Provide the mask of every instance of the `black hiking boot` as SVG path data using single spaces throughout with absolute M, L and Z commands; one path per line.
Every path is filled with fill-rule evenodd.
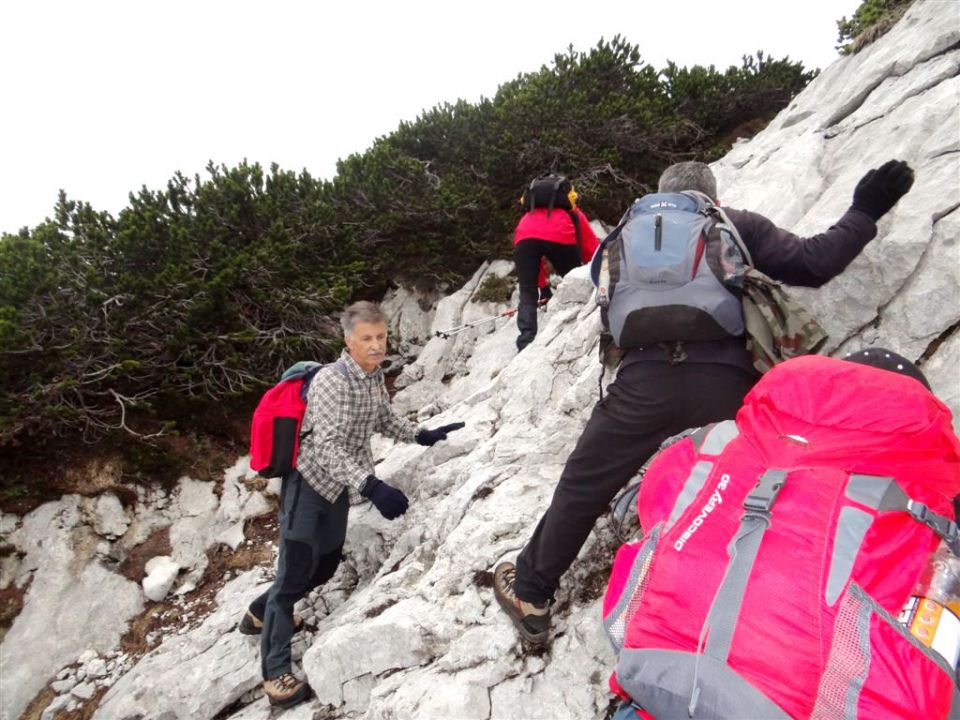
M 310 698 L 313 690 L 307 682 L 298 680 L 292 673 L 286 673 L 276 678 L 266 679 L 263 683 L 263 688 L 271 706 L 283 708 L 289 708 Z
M 258 635 L 262 632 L 263 624 L 262 620 L 255 616 L 248 608 L 239 624 L 238 630 L 241 634 L 250 635 Z M 299 616 L 294 614 L 293 621 L 293 632 L 297 633 L 304 627 L 304 620 Z
M 515 595 L 514 588 L 516 569 L 514 563 L 502 562 L 495 568 L 493 581 L 495 598 L 508 615 L 522 638 L 533 644 L 541 645 L 547 642 L 550 625 L 550 611 L 548 603 L 537 604 L 522 600 Z

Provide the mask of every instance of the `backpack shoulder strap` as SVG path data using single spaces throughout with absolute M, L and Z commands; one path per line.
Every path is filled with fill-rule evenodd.
M 346 366 L 340 359 L 331 363 L 325 364 L 319 364 L 311 369 L 302 376 L 302 383 L 300 393 L 301 398 L 305 403 L 306 401 L 310 385 L 313 379 L 320 370 L 329 367 L 336 367 L 345 379 L 349 378 L 349 372 Z
M 740 235 L 738 230 L 721 207 L 713 205 L 710 212 L 715 214 L 719 218 L 719 222 L 730 234 L 743 256 L 744 260 L 751 268 L 755 268 L 751 253 L 750 253 Z
M 699 206 L 699 212 L 714 219 L 716 223 L 728 231 L 743 256 L 744 260 L 750 267 L 754 267 L 751 253 L 746 247 L 736 227 L 731 221 L 723 209 L 704 193 L 690 190 L 680 193 L 695 200 Z
M 581 259 L 582 263 L 582 238 L 579 220 L 575 208 L 567 211 L 573 224 L 575 232 L 578 255 Z
M 953 519 L 934 512 L 925 504 L 909 497 L 893 477 L 882 477 L 858 474 L 851 474 L 846 492 L 848 496 L 865 505 L 879 511 L 905 511 L 916 521 L 928 527 L 948 545 L 954 554 L 960 556 L 960 529 Z

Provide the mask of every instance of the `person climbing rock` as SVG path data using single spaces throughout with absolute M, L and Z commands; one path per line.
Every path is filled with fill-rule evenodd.
M 578 554 L 594 524 L 609 503 L 664 440 L 684 430 L 733 417 L 746 394 L 758 379 L 742 336 L 721 339 L 684 343 L 679 354 L 675 343 L 662 343 L 627 350 L 605 398 L 596 404 L 586 426 L 565 465 L 550 504 L 516 562 L 501 562 L 494 570 L 494 589 L 496 598 L 526 641 L 546 643 L 550 624 L 550 607 L 562 577 Z M 892 160 L 866 173 L 856 186 L 851 207 L 826 232 L 804 239 L 780 228 L 764 216 L 747 210 L 727 209 L 726 214 L 750 252 L 756 268 L 776 280 L 798 286 L 819 287 L 842 272 L 877 234 L 876 222 L 913 186 L 914 172 L 904 161 Z M 708 165 L 693 161 L 668 166 L 659 179 L 659 193 L 698 192 L 717 202 L 717 183 Z
M 561 278 L 571 270 L 589 261 L 598 246 L 598 240 L 586 216 L 577 205 L 578 196 L 569 180 L 561 175 L 548 175 L 533 180 L 522 195 L 521 204 L 525 211 L 514 231 L 514 256 L 519 288 L 519 304 L 517 313 L 518 337 L 516 343 L 519 352 L 533 341 L 537 333 L 537 305 L 546 302 L 552 295 L 543 259 L 547 258 Z

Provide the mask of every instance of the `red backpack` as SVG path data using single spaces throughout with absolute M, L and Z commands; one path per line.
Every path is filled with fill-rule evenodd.
M 309 361 L 300 361 L 283 373 L 280 382 L 264 393 L 254 412 L 251 425 L 250 456 L 249 467 L 265 478 L 284 477 L 295 468 L 300 442 L 311 431 L 301 434 L 301 428 L 306 408 L 307 394 L 311 380 L 325 365 Z M 346 377 L 347 368 L 339 361 L 331 365 L 337 365 Z
M 960 710 L 955 668 L 960 645 L 941 650 L 950 660 L 913 636 L 897 618 L 933 554 L 944 541 L 958 551 L 953 499 L 960 491 L 960 443 L 952 430 L 950 411 L 916 380 L 884 370 L 825 357 L 806 356 L 775 366 L 750 392 L 735 419 L 705 427 L 662 451 L 651 463 L 643 479 L 637 505 L 643 538 L 619 548 L 603 604 L 604 626 L 619 656 L 610 689 L 633 704 L 616 717 L 690 718 L 945 718 Z

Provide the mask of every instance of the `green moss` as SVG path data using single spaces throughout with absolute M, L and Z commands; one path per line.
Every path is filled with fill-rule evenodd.
M 516 286 L 516 280 L 510 276 L 498 276 L 490 274 L 486 276 L 480 286 L 471 297 L 471 301 L 476 303 L 480 302 L 507 303 L 510 301 Z
M 836 22 L 839 32 L 837 49 L 844 55 L 857 52 L 880 37 L 896 24 L 913 2 L 913 0 L 864 0 L 849 20 L 845 16 Z

